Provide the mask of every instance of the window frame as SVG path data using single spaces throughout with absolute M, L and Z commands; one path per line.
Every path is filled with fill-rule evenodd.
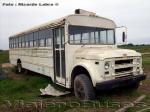
M 76 34 L 73 34 L 73 41 L 74 42 L 70 43 L 70 37 L 69 28 L 70 26 L 74 26 L 76 25 L 71 25 L 69 26 L 68 27 L 68 43 L 71 45 L 115 45 L 116 43 L 115 30 L 116 29 L 106 28 L 93 27 L 83 26 L 75 26 L 78 27 L 83 27 L 87 28 L 85 27 L 90 28 L 103 29 L 105 29 L 106 33 L 106 43 L 104 43 L 104 44 L 100 42 L 101 39 L 100 36 L 100 30 L 95 30 L 94 33 L 94 39 L 95 43 L 91 43 L 91 32 L 88 32 L 89 36 L 89 43 L 88 44 L 82 43 L 82 34 L 84 33 L 78 33 L 81 35 L 81 39 L 79 44 L 76 44 L 74 40 L 76 40 L 74 38 L 76 37 L 74 35 Z M 108 37 L 107 36 L 108 30 L 112 30 L 113 32 L 113 37 L 114 43 L 113 44 L 109 44 L 107 39 Z M 96 32 L 98 32 L 98 36 L 99 36 L 98 40 L 99 42 L 97 44 L 96 41 Z
M 38 30 L 31 32 L 26 33 L 24 34 L 20 34 L 13 37 L 10 37 L 9 40 L 9 48 L 23 48 L 38 47 L 45 47 L 50 46 L 48 47 L 53 47 L 53 31 L 51 27 L 45 27 L 47 28 L 42 28 Z M 40 43 L 41 39 L 42 41 L 42 46 Z M 32 41 L 32 45 L 31 43 Z

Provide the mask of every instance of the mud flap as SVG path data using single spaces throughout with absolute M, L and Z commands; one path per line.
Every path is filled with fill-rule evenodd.
M 63 92 L 64 91 L 57 90 L 52 86 L 49 84 L 48 85 L 45 89 L 40 89 L 41 93 L 41 95 L 45 95 L 58 96 L 69 94 L 71 92 L 67 91 Z

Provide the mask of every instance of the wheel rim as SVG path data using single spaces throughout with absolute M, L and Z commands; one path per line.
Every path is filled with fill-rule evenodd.
M 21 64 L 19 64 L 17 65 L 18 71 L 20 74 L 21 72 Z

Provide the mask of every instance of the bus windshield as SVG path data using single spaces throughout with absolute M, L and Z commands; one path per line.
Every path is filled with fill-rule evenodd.
M 98 44 L 111 45 L 115 44 L 115 36 L 114 29 L 99 28 L 93 27 L 78 26 L 74 26 L 70 25 L 69 28 L 69 43 L 72 44 L 86 44 L 93 45 Z

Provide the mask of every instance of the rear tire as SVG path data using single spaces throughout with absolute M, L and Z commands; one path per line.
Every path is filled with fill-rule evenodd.
M 95 98 L 95 92 L 91 81 L 89 77 L 83 74 L 79 74 L 81 75 L 77 75 L 74 80 L 74 90 L 75 96 L 81 100 L 94 100 Z

